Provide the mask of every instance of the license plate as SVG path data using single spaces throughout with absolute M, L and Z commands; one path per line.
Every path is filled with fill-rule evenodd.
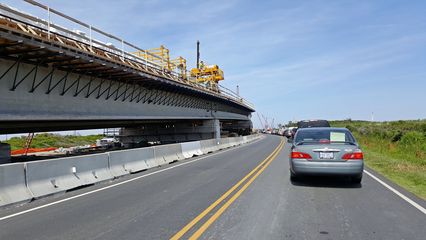
M 332 152 L 319 152 L 319 158 L 322 159 L 333 159 L 334 157 L 334 153 Z

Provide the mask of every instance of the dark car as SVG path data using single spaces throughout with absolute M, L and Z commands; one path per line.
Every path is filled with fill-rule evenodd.
M 299 121 L 297 124 L 297 128 L 303 128 L 320 127 L 330 127 L 330 125 L 328 121 L 326 120 L 302 120 L 304 121 Z
M 328 121 L 326 120 L 302 120 L 297 123 L 297 127 L 293 128 L 291 132 L 291 138 L 293 139 L 296 133 L 299 129 L 309 128 L 316 127 L 330 127 L 330 125 Z
M 294 138 L 294 137 L 296 133 L 298 128 L 296 127 L 295 127 L 291 129 L 290 132 L 290 138 Z

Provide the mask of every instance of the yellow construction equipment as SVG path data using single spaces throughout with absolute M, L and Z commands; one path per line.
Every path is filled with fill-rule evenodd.
M 168 49 L 162 45 L 158 48 L 154 48 L 143 51 L 139 51 L 132 53 L 147 60 L 154 63 L 162 68 L 162 70 L 167 69 L 167 70 L 171 70 L 171 66 L 169 53 L 169 49 Z
M 186 59 L 182 58 L 184 57 L 179 56 L 178 58 L 171 60 L 171 64 L 173 68 L 172 70 L 176 69 L 175 68 L 179 71 L 181 76 L 184 79 L 182 80 L 187 80 L 187 70 Z
M 216 65 L 207 65 L 202 62 L 195 68 L 190 71 L 190 79 L 188 79 L 187 70 L 187 65 L 186 61 L 183 57 L 179 57 L 175 59 L 170 59 L 169 49 L 162 45 L 158 48 L 154 48 L 143 51 L 139 51 L 132 53 L 137 56 L 142 58 L 160 67 L 162 71 L 172 72 L 176 70 L 182 80 L 189 80 L 193 82 L 205 85 L 208 88 L 212 90 L 217 92 L 219 91 L 218 82 L 224 79 L 224 74 L 222 70 Z
M 219 65 L 210 65 L 200 64 L 199 68 L 195 68 L 191 69 L 190 75 L 195 78 L 195 82 L 200 83 L 202 83 L 206 85 L 206 87 L 210 88 L 211 90 L 218 91 L 218 82 L 222 80 L 224 80 L 224 74 L 222 70 L 217 66 Z
M 171 72 L 177 69 L 180 75 L 183 80 L 187 80 L 187 72 L 186 59 L 180 56 L 175 59 L 170 60 L 169 49 L 162 45 L 158 48 L 154 48 L 143 51 L 132 52 L 135 55 L 153 63 L 162 68 L 161 69 L 166 71 Z

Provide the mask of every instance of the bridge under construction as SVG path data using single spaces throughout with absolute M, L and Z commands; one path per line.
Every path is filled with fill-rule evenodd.
M 149 138 L 161 141 L 184 141 L 220 137 L 220 131 L 225 131 L 245 134 L 250 132 L 252 125 L 250 118 L 254 108 L 251 104 L 237 94 L 218 84 L 224 77 L 223 71 L 216 65 L 199 66 L 189 71 L 184 57 L 172 59 L 166 46 L 145 50 L 122 39 L 35 1 L 25 1 L 46 11 L 45 20 L 1 4 L 0 9 L 0 134 L 117 127 L 122 127 L 122 138 L 131 141 L 138 141 L 142 138 Z M 66 28 L 50 20 L 52 16 L 65 20 L 79 27 L 79 30 Z

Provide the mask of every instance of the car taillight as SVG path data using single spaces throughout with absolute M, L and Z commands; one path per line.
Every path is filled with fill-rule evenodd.
M 291 152 L 291 158 L 296 159 L 312 159 L 312 158 L 309 154 L 301 152 Z
M 352 153 L 347 153 L 342 156 L 342 159 L 347 160 L 361 160 L 365 157 L 363 157 L 363 153 L 361 151 L 357 151 Z

